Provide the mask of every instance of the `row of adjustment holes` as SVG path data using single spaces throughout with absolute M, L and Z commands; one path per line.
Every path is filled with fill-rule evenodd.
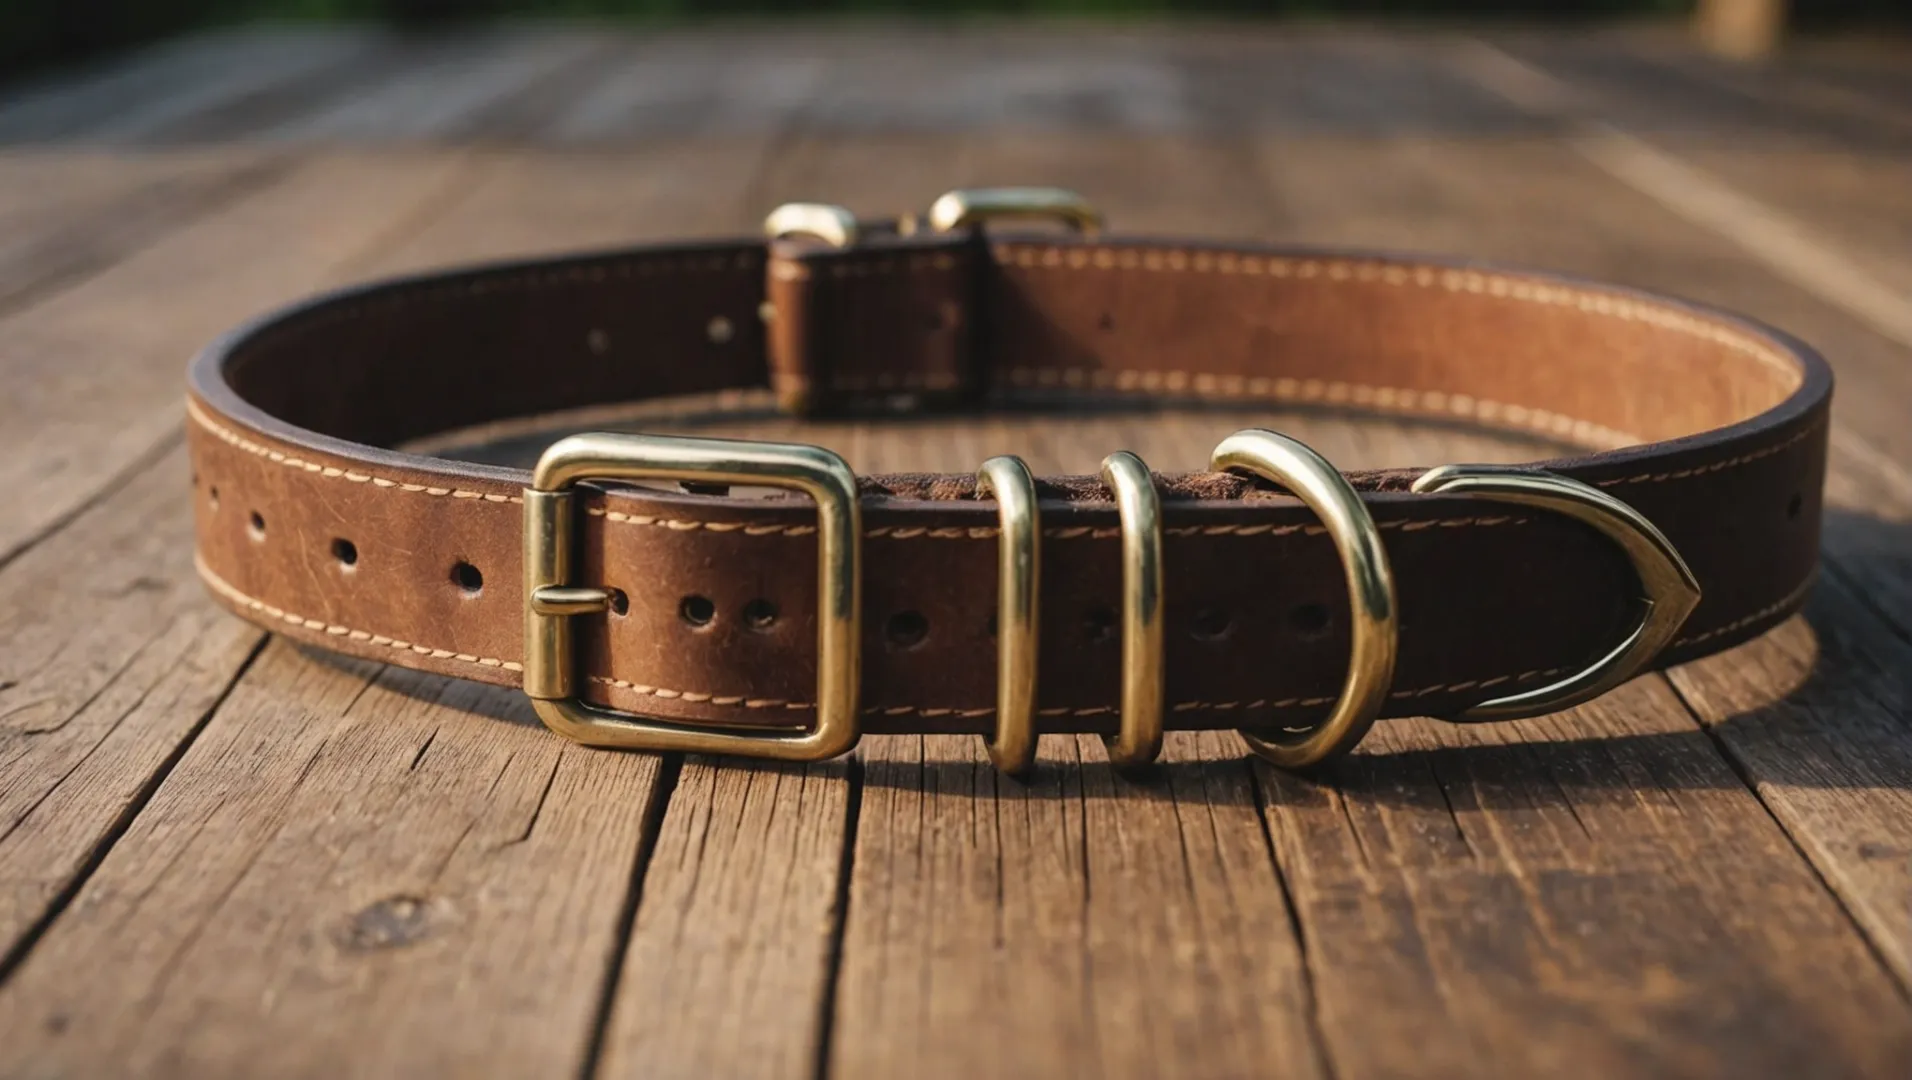
M 885 640 L 898 649 L 912 649 L 922 644 L 929 635 L 929 620 L 918 611 L 909 610 L 892 614 L 885 624 Z M 1189 636 L 1200 641 L 1224 641 L 1233 629 L 1233 619 L 1225 610 L 1210 607 L 1198 610 L 1190 621 Z M 1309 603 L 1291 609 L 1288 620 L 1292 631 L 1303 637 L 1318 637 L 1328 629 L 1329 617 L 1324 605 Z M 679 602 L 679 617 L 695 630 L 710 627 L 717 619 L 717 606 L 707 597 L 692 594 Z M 1095 643 L 1115 639 L 1118 619 L 1111 609 L 1097 608 L 1088 612 L 1083 621 L 1084 636 Z M 746 603 L 741 613 L 744 624 L 753 631 L 767 631 L 777 623 L 778 611 L 772 602 L 759 598 Z M 477 595 L 483 588 L 483 574 L 475 565 L 461 560 L 452 566 L 449 579 L 468 595 Z M 347 538 L 335 538 L 331 543 L 331 555 L 347 570 L 357 565 L 357 546 Z M 254 540 L 263 540 L 267 526 L 261 513 L 252 510 L 247 526 Z M 612 590 L 611 611 L 621 617 L 629 612 L 628 596 L 621 590 Z M 218 506 L 218 492 L 215 486 L 207 492 L 214 508 Z M 996 618 L 992 615 L 987 628 L 991 638 L 997 634 Z
M 913 609 L 892 614 L 885 622 L 884 637 L 892 647 L 911 650 L 927 640 L 931 626 L 926 616 Z M 1233 617 L 1218 607 L 1197 610 L 1189 626 L 1190 637 L 1203 641 L 1224 641 L 1233 629 Z M 1330 617 L 1324 605 L 1309 603 L 1291 609 L 1288 621 L 1293 632 L 1305 638 L 1318 637 L 1327 631 Z M 683 597 L 678 608 L 680 620 L 699 631 L 715 624 L 719 613 L 714 601 L 701 595 Z M 1083 635 L 1092 642 L 1112 641 L 1117 637 L 1117 617 L 1111 609 L 1095 608 L 1083 617 Z M 755 631 L 769 630 L 777 621 L 777 608 L 767 600 L 757 599 L 746 604 L 741 613 L 746 626 Z M 613 611 L 621 616 L 629 609 L 623 593 L 614 594 Z M 997 618 L 992 614 L 987 627 L 989 637 L 997 636 Z
M 483 589 L 483 574 L 475 565 L 461 560 L 453 565 L 450 572 L 450 580 L 468 595 L 477 595 Z M 331 540 L 330 552 L 342 568 L 349 570 L 356 566 L 359 556 L 356 543 L 343 537 Z M 259 511 L 255 510 L 248 513 L 247 530 L 253 541 L 264 541 L 267 529 L 266 520 Z M 216 510 L 220 504 L 217 486 L 207 489 L 210 506 Z
M 717 618 L 717 607 L 713 601 L 701 595 L 692 595 L 684 598 L 679 605 L 679 615 L 681 620 L 695 629 L 702 629 L 713 625 Z M 767 631 L 776 624 L 779 612 L 775 605 L 766 599 L 758 598 L 750 601 L 742 609 L 741 616 L 745 626 L 754 631 Z

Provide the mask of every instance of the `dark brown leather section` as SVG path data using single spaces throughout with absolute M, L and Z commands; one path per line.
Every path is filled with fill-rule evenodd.
M 470 271 L 380 285 L 319 300 L 233 333 L 195 362 L 190 407 L 201 566 L 214 593 L 240 613 L 302 640 L 392 663 L 506 684 L 518 680 L 522 472 L 374 448 L 503 417 L 803 379 L 818 407 L 859 407 L 923 388 L 1017 400 L 1119 395 L 1316 403 L 1538 431 L 1596 448 L 1543 466 L 1605 488 L 1656 522 L 1695 569 L 1705 598 L 1661 663 L 1701 656 L 1761 632 L 1798 608 L 1816 565 L 1831 376 L 1823 361 L 1793 339 L 1732 316 L 1627 290 L 1491 268 L 1285 249 L 958 237 L 841 251 L 800 243 L 687 246 Z M 804 723 L 814 692 L 815 538 L 807 502 L 615 487 L 589 490 L 579 540 L 580 580 L 623 589 L 628 612 L 577 620 L 590 700 L 642 713 L 708 723 Z M 1627 631 L 1639 587 L 1617 549 L 1568 519 L 1457 497 L 1408 494 L 1416 470 L 1353 475 L 1384 535 L 1400 598 L 1401 653 L 1387 715 L 1443 715 L 1586 665 Z M 1348 662 L 1343 571 L 1311 511 L 1291 498 L 1234 476 L 1165 476 L 1169 724 L 1180 728 L 1305 722 L 1326 712 Z M 974 499 L 970 462 L 950 462 L 951 475 L 868 477 L 863 494 L 864 724 L 871 731 L 986 731 L 993 725 L 995 504 Z M 1041 700 L 1045 730 L 1115 730 L 1120 641 L 1112 628 L 1120 575 L 1115 513 L 1098 481 L 1079 477 L 1044 480 Z M 716 618 L 694 628 L 679 613 L 685 597 L 708 598 Z M 913 644 L 885 632 L 897 617 L 927 629 Z M 757 628 L 743 614 L 767 605 L 777 617 Z

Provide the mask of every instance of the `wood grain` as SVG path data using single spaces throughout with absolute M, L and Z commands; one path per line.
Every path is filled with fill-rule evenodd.
M 136 1071 L 186 1073 L 334 1071 L 347 1060 L 388 1072 L 581 1070 L 589 1060 L 604 987 L 623 933 L 639 858 L 662 812 L 659 758 L 588 752 L 549 737 L 517 694 L 366 665 L 344 665 L 276 643 L 238 684 L 151 799 L 123 857 L 104 860 L 54 927 L 34 943 L 0 997 L 0 1073 L 30 1067 L 87 1075 L 121 1064 Z M 713 199 L 713 185 L 652 194 L 598 180 L 599 203 L 584 206 L 541 198 L 563 190 L 567 161 L 499 157 L 462 160 L 439 228 L 368 250 L 352 272 L 372 273 L 511 250 L 534 230 L 565 247 L 601 242 L 607 231 L 682 225 Z M 70 973 L 95 962 L 115 972 L 113 993 L 89 993 Z M 190 549 L 176 487 L 172 512 L 156 532 L 182 555 Z M 650 172 L 656 160 L 638 156 L 618 163 L 622 170 Z M 488 1017 L 482 1037 L 459 1020 L 470 1014 Z
M 72 513 L 179 430 L 181 367 L 207 340 L 241 319 L 364 268 L 351 263 L 442 200 L 452 164 L 442 156 L 341 157 L 321 158 L 257 191 L 235 199 L 190 228 L 172 232 L 73 287 L 0 319 L 0 347 L 11 383 L 0 401 L 0 497 L 12 510 L 0 518 L 0 553 L 9 552 Z
M 1899 1076 L 1912 1049 L 1912 1013 L 1843 911 L 1661 679 L 1642 679 L 1571 713 L 1501 726 L 1455 726 L 1426 721 L 1386 722 L 1320 786 L 1258 765 L 1271 833 L 1303 927 L 1324 1034 L 1337 1075 L 1474 1075 Z
M 17 151 L 0 156 L 0 313 L 18 309 L 35 297 L 71 285 L 163 235 L 276 178 L 283 164 L 261 154 L 229 150 L 157 155 L 61 150 Z
M 322 280 L 326 252 L 373 241 L 390 226 L 391 196 L 407 190 L 396 170 L 381 168 L 386 198 L 353 203 L 351 186 L 336 187 L 329 203 L 310 185 L 347 180 L 351 173 L 321 169 L 280 191 L 269 186 L 225 211 L 129 254 L 113 268 L 0 322 L 22 336 L 8 344 L 18 358 L 1 437 L 12 455 L 0 475 L 28 487 L 8 492 L 22 512 L 0 518 L 0 552 L 30 539 L 29 530 L 53 527 L 57 539 L 29 547 L 0 574 L 0 840 L 0 956 L 16 959 L 135 813 L 249 658 L 263 635 L 214 611 L 190 568 L 190 475 L 176 444 L 178 359 L 232 316 L 246 292 L 201 271 L 215 252 L 224 266 L 260 271 L 264 289 Z M 317 251 L 285 243 L 277 231 L 331 233 Z
M 1672 683 L 1725 747 L 1738 768 L 1843 899 L 1903 984 L 1912 986 L 1912 802 L 1912 702 L 1909 698 L 1912 646 L 1864 606 L 1846 583 L 1835 578 L 1820 583 L 1805 617 L 1727 654 L 1685 665 L 1671 672 Z
M 175 452 L 137 472 L 124 488 L 68 525 L 64 542 L 37 546 L 0 571 L 0 957 L 16 957 L 73 884 L 127 824 L 175 752 L 197 730 L 264 636 L 217 611 L 206 601 L 191 568 L 184 453 Z
M 685 762 L 657 837 L 604 1036 L 600 1075 L 636 1077 L 691 1077 L 730 1072 L 765 1077 L 811 1076 L 828 1026 L 823 1003 L 834 963 L 832 926 L 838 904 L 844 845 L 853 805 L 847 762 L 785 766 L 690 758 Z
M 1910 626 L 1903 613 L 1912 588 L 1906 521 L 1912 520 L 1912 487 L 1900 465 L 1903 402 L 1912 396 L 1907 350 L 1857 324 L 1852 318 L 1734 257 L 1724 242 L 1606 179 L 1554 145 L 1518 145 L 1460 151 L 1427 143 L 1319 153 L 1306 190 L 1314 226 L 1372 244 L 1381 236 L 1433 246 L 1461 242 L 1465 232 L 1483 254 L 1607 276 L 1757 312 L 1812 340 L 1832 358 L 1840 378 L 1824 543 L 1829 574 L 1847 585 L 1842 602 L 1815 605 L 1812 623 L 1821 637 L 1878 643 L 1889 651 Z M 1772 727 L 1738 720 L 1726 702 L 1758 700 L 1755 715 L 1798 688 L 1795 627 L 1772 641 L 1702 663 L 1715 696 L 1700 700 L 1698 674 L 1680 684 L 1712 732 L 1904 978 L 1907 887 L 1886 856 L 1861 857 L 1847 829 L 1871 821 L 1892 849 L 1912 842 L 1912 818 L 1902 812 L 1907 789 L 1900 773 L 1902 753 L 1881 754 L 1878 732 L 1906 733 L 1903 693 L 1863 690 L 1879 684 L 1878 668 L 1864 651 L 1821 651 L 1813 685 L 1849 688 L 1836 710 L 1779 711 L 1780 716 L 1825 716 L 1824 723 L 1792 723 L 1783 753 L 1771 749 Z M 1435 214 L 1398 212 L 1390 187 L 1442 208 Z M 1366 188 L 1355 209 L 1340 211 L 1335 177 Z M 1804 789 L 1791 782 L 1801 769 L 1838 778 Z M 1736 679 L 1741 690 L 1721 696 L 1721 684 Z M 1572 216 L 1556 212 L 1562 199 L 1578 208 Z
M 0 154 L 0 334 L 11 379 L 0 413 L 0 565 L 0 1073 L 11 1075 L 898 1075 L 1900 1075 L 1912 1054 L 1912 805 L 1905 707 L 1912 496 L 1907 349 L 1588 164 L 1552 128 L 1453 75 L 1423 42 L 1372 32 L 946 36 L 923 65 L 911 30 L 790 36 L 746 29 L 629 41 L 568 33 L 447 39 L 438 54 L 350 39 L 162 51 L 109 75 L 0 110 L 0 139 L 132 138 L 242 131 L 281 148 L 163 155 Z M 185 466 L 173 448 L 179 359 L 226 323 L 319 284 L 469 258 L 749 230 L 776 200 L 825 197 L 871 213 L 915 209 L 952 185 L 1057 182 L 1095 195 L 1122 229 L 1440 249 L 1580 270 L 1751 309 L 1827 347 L 1842 376 L 1824 584 L 1805 617 L 1760 640 L 1556 717 L 1481 728 L 1392 721 L 1323 782 L 1248 763 L 1230 734 L 1175 737 L 1153 774 L 1116 777 L 1094 739 L 1050 738 L 1029 785 L 998 778 L 972 738 L 873 738 L 852 761 L 800 769 L 586 752 L 548 737 L 514 694 L 301 652 L 211 611 L 189 578 Z M 1274 410 L 1218 408 L 895 423 L 728 422 L 705 430 L 823 442 L 862 470 L 966 468 L 993 452 L 1020 452 L 1040 471 L 1086 471 L 1118 445 L 1165 469 L 1197 468 L 1226 431 L 1259 423 L 1289 430 L 1345 466 L 1533 458 L 1552 448 L 1460 430 Z M 1860 219 L 1895 208 L 1879 143 L 1850 125 L 1826 128 L 1868 166 L 1802 168 L 1753 187 L 1895 282 L 1904 260 Z M 1824 113 L 1725 109 L 1696 67 L 1667 106 L 1686 122 L 1795 139 Z M 590 151 L 285 151 L 323 135 L 589 141 Z M 1621 41 L 1539 50 L 1585 71 L 1665 68 Z M 1705 164 L 1738 183 L 1760 145 L 1710 150 Z M 160 95 L 124 119 L 104 107 L 117 84 Z

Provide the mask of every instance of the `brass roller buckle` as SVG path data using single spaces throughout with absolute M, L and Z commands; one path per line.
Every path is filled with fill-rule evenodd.
M 559 439 L 543 454 L 524 493 L 525 690 L 542 721 L 559 735 L 593 746 L 740 755 L 796 761 L 818 761 L 849 751 L 859 739 L 860 636 L 860 512 L 854 474 L 836 453 L 809 445 L 646 435 L 593 433 Z M 663 479 L 776 486 L 803 491 L 816 502 L 818 551 L 818 678 L 815 726 L 807 730 L 746 730 L 674 723 L 588 705 L 577 697 L 570 619 L 578 615 L 607 611 L 613 598 L 609 589 L 571 584 L 576 483 L 588 479 L 619 480 Z

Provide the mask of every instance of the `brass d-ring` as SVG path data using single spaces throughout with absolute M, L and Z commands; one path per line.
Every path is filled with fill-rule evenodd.
M 1652 523 L 1626 503 L 1584 483 L 1546 471 L 1495 465 L 1449 465 L 1430 470 L 1412 483 L 1413 492 L 1444 493 L 1533 506 L 1567 515 L 1592 527 L 1616 543 L 1629 558 L 1644 587 L 1646 612 L 1639 626 L 1609 653 L 1581 672 L 1534 690 L 1484 701 L 1451 720 L 1484 721 L 1512 719 L 1558 711 L 1597 697 L 1630 678 L 1668 643 L 1701 600 L 1698 581 L 1672 544 Z
M 1114 492 L 1120 517 L 1123 572 L 1121 720 L 1119 736 L 1105 740 L 1111 762 L 1121 769 L 1148 765 L 1159 755 L 1162 742 L 1164 701 L 1163 538 L 1159 498 L 1148 468 L 1138 456 L 1125 450 L 1110 454 L 1102 463 L 1101 478 Z
M 1019 457 L 1005 455 L 986 459 L 977 475 L 978 494 L 992 493 L 997 503 L 1000 528 L 998 580 L 999 584 L 997 717 L 994 737 L 984 740 L 991 760 L 997 768 L 1014 776 L 1029 771 L 1037 751 L 1036 708 L 1040 575 L 1040 521 L 1033 476 Z
M 1235 433 L 1218 444 L 1210 458 L 1213 471 L 1241 468 L 1284 485 L 1317 512 L 1338 552 L 1345 572 L 1352 616 L 1352 644 L 1349 667 L 1340 695 L 1326 721 L 1299 732 L 1257 734 L 1243 729 L 1241 736 L 1256 754 L 1284 768 L 1308 767 L 1347 751 L 1361 739 L 1379 713 L 1392 682 L 1398 639 L 1396 605 L 1391 570 L 1380 534 L 1360 497 L 1331 463 L 1297 440 L 1267 430 L 1249 429 Z

